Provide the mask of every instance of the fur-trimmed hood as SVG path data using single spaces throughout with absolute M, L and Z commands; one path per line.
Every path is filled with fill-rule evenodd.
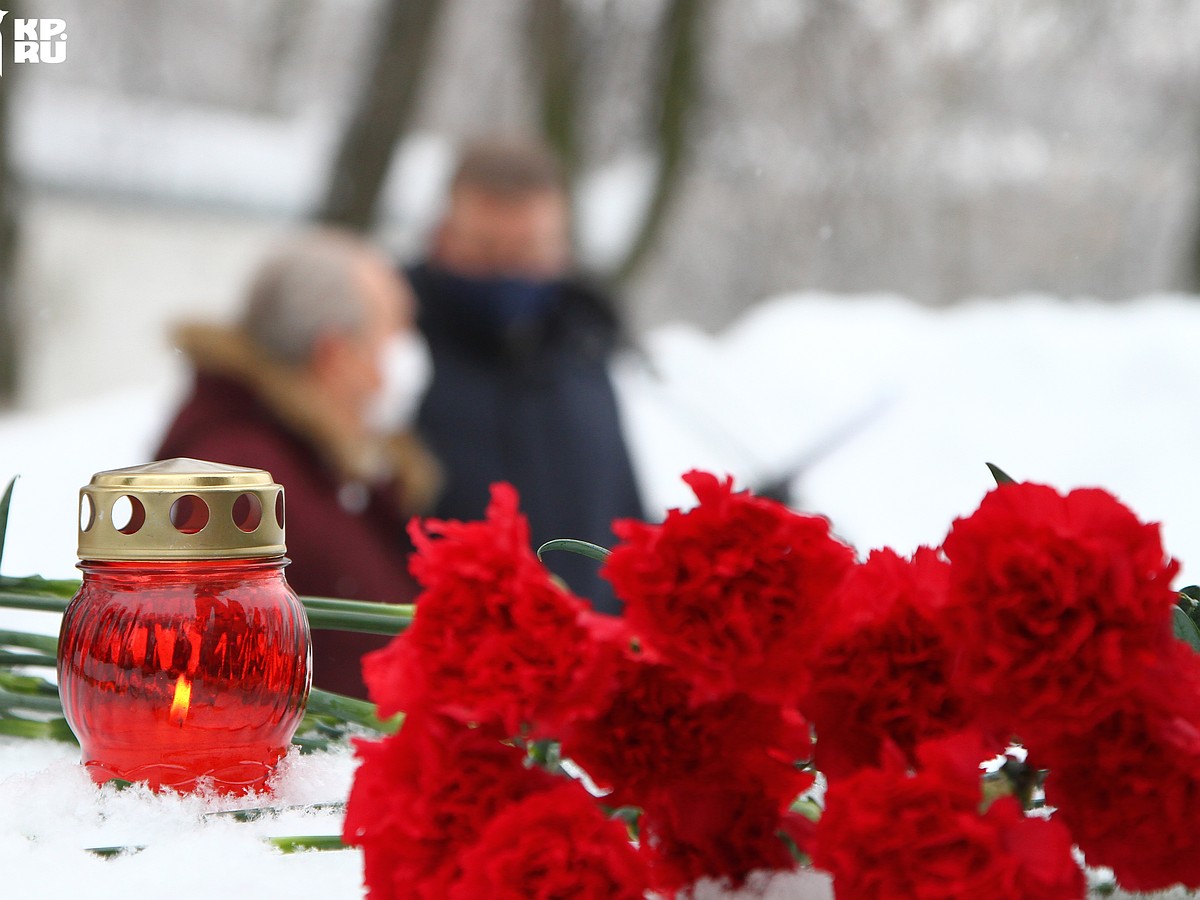
M 431 510 L 442 485 L 441 469 L 432 455 L 416 435 L 408 431 L 365 441 L 346 435 L 325 403 L 310 389 L 304 376 L 292 366 L 276 362 L 240 328 L 195 323 L 178 326 L 171 335 L 173 343 L 186 355 L 197 370 L 233 380 L 254 394 L 285 428 L 309 444 L 342 483 L 361 483 L 373 488 L 392 484 L 399 494 L 400 507 L 406 515 L 425 514 Z

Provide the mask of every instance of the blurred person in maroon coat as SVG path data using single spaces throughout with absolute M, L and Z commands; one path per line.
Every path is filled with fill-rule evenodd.
M 348 234 L 327 229 L 297 239 L 271 256 L 252 279 L 240 323 L 230 326 L 191 324 L 178 329 L 175 342 L 195 367 L 194 385 L 157 452 L 158 458 L 189 457 L 268 470 L 285 491 L 289 583 L 299 594 L 387 602 L 411 602 L 418 590 L 406 567 L 412 548 L 404 529 L 408 519 L 431 508 L 439 483 L 438 468 L 424 447 L 406 430 L 430 376 L 427 350 L 413 326 L 414 302 L 408 286 L 375 248 Z M 321 688 L 365 697 L 360 668 L 361 655 L 386 643 L 388 637 L 347 632 L 313 632 L 314 683 Z

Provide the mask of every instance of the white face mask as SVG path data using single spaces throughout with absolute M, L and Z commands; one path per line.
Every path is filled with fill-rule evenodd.
M 420 334 L 410 329 L 393 336 L 383 347 L 380 362 L 383 384 L 369 402 L 366 412 L 366 420 L 369 427 L 377 433 L 393 433 L 404 429 L 412 424 L 432 376 L 432 363 L 426 342 Z

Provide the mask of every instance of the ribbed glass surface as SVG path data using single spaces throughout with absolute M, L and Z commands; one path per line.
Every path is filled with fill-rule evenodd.
M 218 792 L 262 790 L 300 722 L 311 679 L 309 636 L 305 611 L 283 578 L 283 559 L 197 562 L 183 563 L 83 562 L 84 583 L 65 613 L 60 637 L 59 684 L 66 717 L 82 746 L 82 761 L 97 782 L 116 778 L 189 792 L 207 778 Z

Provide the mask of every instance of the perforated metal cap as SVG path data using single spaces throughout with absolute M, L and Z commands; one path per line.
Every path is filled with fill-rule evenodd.
M 283 488 L 266 471 L 186 458 L 179 458 L 98 473 L 80 490 L 79 558 L 91 560 L 153 560 L 259 558 L 279 556 L 285 553 Z

